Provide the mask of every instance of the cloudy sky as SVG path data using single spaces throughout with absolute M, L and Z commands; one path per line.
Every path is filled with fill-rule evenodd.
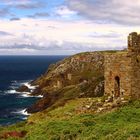
M 0 0 L 0 55 L 67 55 L 85 51 L 103 50 L 114 49 L 121 49 L 126 48 L 127 44 L 127 36 L 130 32 L 135 31 L 140 32 L 140 0 L 76 0 Z

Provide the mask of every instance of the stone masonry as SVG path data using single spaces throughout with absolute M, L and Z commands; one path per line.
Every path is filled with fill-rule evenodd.
M 140 35 L 135 32 L 132 33 L 128 35 L 128 47 L 127 51 L 121 51 L 114 53 L 107 53 L 105 56 L 105 70 L 104 74 L 105 80 L 105 94 L 109 96 L 111 96 L 115 98 L 119 97 L 140 98 Z

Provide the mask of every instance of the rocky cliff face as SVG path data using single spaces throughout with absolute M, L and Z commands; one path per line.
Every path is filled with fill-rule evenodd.
M 43 95 L 43 98 L 38 101 L 34 105 L 27 109 L 28 112 L 31 113 L 37 112 L 47 108 L 54 108 L 58 106 L 64 105 L 68 100 L 76 98 L 85 97 L 93 97 L 102 96 L 104 91 L 104 86 L 103 88 L 104 82 L 104 75 L 103 77 L 104 71 L 104 53 L 102 52 L 86 52 L 88 53 L 83 53 L 72 56 L 65 59 L 55 64 L 51 64 L 46 73 L 31 83 L 33 85 L 38 87 L 32 92 L 32 95 Z

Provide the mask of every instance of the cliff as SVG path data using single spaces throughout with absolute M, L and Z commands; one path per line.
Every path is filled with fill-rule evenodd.
M 103 77 L 104 69 L 104 53 L 102 52 L 87 52 L 85 53 L 81 53 L 67 58 L 55 64 L 50 65 L 46 73 L 41 76 L 31 83 L 32 85 L 38 87 L 30 94 L 35 95 L 43 95 L 43 98 L 41 99 L 29 108 L 26 110 L 30 113 L 41 111 L 49 107 L 54 108 L 59 106 L 63 106 L 67 101 L 72 99 L 84 97 L 97 97 L 102 96 L 104 91 L 103 85 L 104 75 Z M 18 90 L 24 90 L 22 89 L 29 90 L 25 88 L 27 87 L 22 87 Z
M 51 65 L 46 73 L 31 83 L 32 85 L 38 87 L 34 90 L 31 90 L 24 86 L 17 90 L 22 91 L 28 91 L 32 92 L 32 95 L 43 95 L 43 98 L 33 105 L 32 107 L 28 108 L 28 112 L 34 113 L 24 122 L 18 123 L 14 125 L 6 127 L 0 127 L 0 139 L 24 139 L 35 140 L 39 139 L 44 140 L 75 140 L 90 139 L 113 140 L 140 139 L 140 132 L 139 134 L 140 126 L 140 100 L 132 101 L 134 100 L 122 100 L 122 97 L 112 102 L 112 98 L 106 98 L 106 96 L 102 96 L 104 92 L 104 53 L 106 52 L 93 52 L 91 53 L 83 53 L 72 56 L 61 61 L 55 64 Z

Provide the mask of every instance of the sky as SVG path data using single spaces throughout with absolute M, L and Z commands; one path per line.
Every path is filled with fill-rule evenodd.
M 108 50 L 114 50 L 123 49 L 127 47 L 127 37 L 130 32 L 140 32 L 140 0 L 75 0 L 0 0 L 0 55 L 69 55 L 81 52 L 89 51 Z

